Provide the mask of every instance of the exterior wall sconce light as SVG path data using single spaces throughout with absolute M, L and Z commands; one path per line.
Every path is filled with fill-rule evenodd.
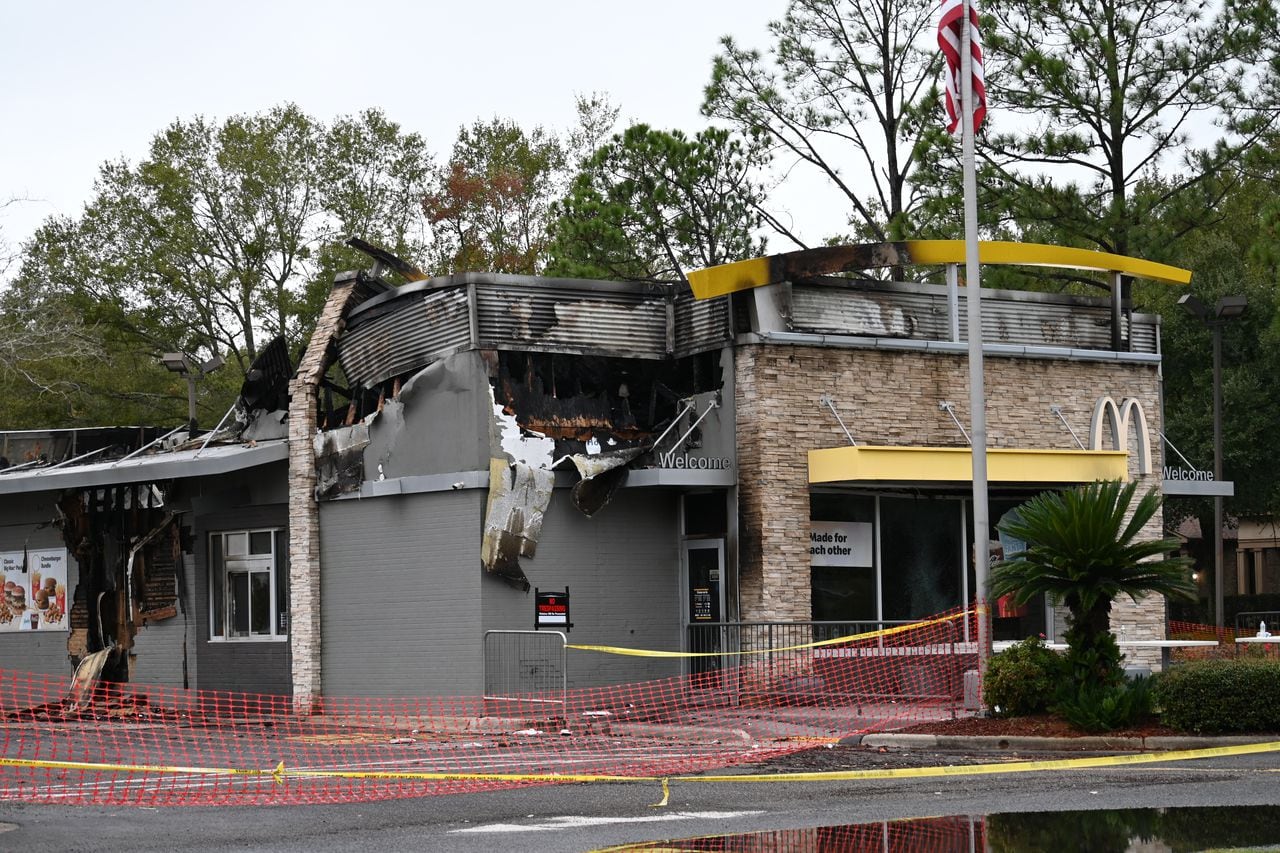
M 158 359 L 164 367 L 171 372 L 184 376 L 187 381 L 188 391 L 188 433 L 193 436 L 197 430 L 196 397 L 196 380 L 222 367 L 226 363 L 222 356 L 216 355 L 204 362 L 198 362 L 193 357 L 181 352 L 166 352 Z
M 1245 312 L 1248 302 L 1245 295 L 1220 296 L 1212 310 L 1194 294 L 1186 293 L 1178 299 L 1178 303 L 1211 330 L 1212 338 L 1213 368 L 1213 426 L 1214 480 L 1222 481 L 1221 329 L 1224 324 L 1239 318 Z M 1223 585 L 1223 500 L 1221 495 L 1214 495 L 1214 608 L 1216 624 L 1219 628 L 1224 626 Z

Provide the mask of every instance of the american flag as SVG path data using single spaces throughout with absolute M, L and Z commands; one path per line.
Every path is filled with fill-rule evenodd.
M 938 33 L 938 40 L 947 65 L 944 75 L 945 83 L 945 105 L 948 119 L 947 130 L 953 134 L 959 126 L 961 118 L 961 58 L 962 20 L 964 16 L 964 0 L 942 0 L 941 14 Z M 970 41 L 972 58 L 972 87 L 974 102 L 974 133 L 980 128 L 985 117 L 987 104 L 984 79 L 983 60 L 978 28 L 979 17 L 973 0 L 969 0 Z

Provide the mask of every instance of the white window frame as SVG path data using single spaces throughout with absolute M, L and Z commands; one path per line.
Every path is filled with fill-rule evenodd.
M 209 532 L 208 550 L 209 618 L 211 642 L 280 642 L 288 640 L 287 625 L 281 625 L 279 619 L 282 591 L 277 587 L 278 569 L 285 555 L 279 552 L 280 527 L 217 531 Z M 253 576 L 266 574 L 267 579 L 268 601 L 268 632 L 252 632 Z M 249 599 L 244 605 L 248 610 L 249 633 L 238 634 L 233 631 L 233 577 L 246 574 Z M 269 553 L 250 553 L 254 534 L 266 534 L 270 545 Z M 223 614 L 220 620 L 216 611 L 217 591 L 220 585 Z

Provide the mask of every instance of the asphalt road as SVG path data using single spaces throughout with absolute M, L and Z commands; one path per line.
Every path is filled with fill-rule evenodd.
M 541 786 L 517 790 L 336 806 L 115 808 L 0 803 L 0 849 L 39 853 L 46 851 L 149 850 L 380 851 L 587 851 L 619 844 L 713 834 L 799 828 L 940 815 L 1183 806 L 1280 805 L 1280 753 L 1266 753 L 1180 762 L 1024 773 L 878 780 L 731 782 L 672 781 L 668 805 L 654 808 L 663 794 L 658 782 Z M 974 764 L 1015 758 L 1007 753 L 880 751 L 857 746 L 814 750 L 731 773 L 783 773 Z M 1044 754 L 1015 756 L 1038 759 L 1080 757 Z

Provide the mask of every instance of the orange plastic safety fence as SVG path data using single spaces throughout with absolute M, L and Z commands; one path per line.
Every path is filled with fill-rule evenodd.
M 1173 649 L 1173 661 L 1183 661 L 1226 658 L 1255 658 L 1260 657 L 1275 658 L 1280 657 L 1280 641 L 1261 642 L 1255 639 L 1256 630 L 1238 630 L 1233 627 L 1220 628 L 1210 625 L 1171 620 L 1168 624 L 1168 635 L 1170 639 L 1204 640 L 1215 640 L 1219 644 L 1215 647 Z M 1237 642 L 1237 638 L 1244 638 L 1245 642 Z
M 966 672 L 976 668 L 977 650 L 974 609 L 852 638 L 803 642 L 772 650 L 745 648 L 689 661 L 696 674 L 646 682 L 507 696 L 499 703 L 483 697 L 434 697 L 411 699 L 327 697 L 301 714 L 288 697 L 99 682 L 87 690 L 65 678 L 0 670 L 0 800 L 137 805 L 282 804 L 357 801 L 463 792 L 562 781 L 611 781 L 669 776 L 761 760 L 837 740 L 843 736 L 962 714 Z M 617 654 L 624 650 L 570 649 L 570 672 L 575 655 Z
M 1174 662 L 1182 662 L 1233 657 L 1238 654 L 1238 648 L 1235 642 L 1236 633 L 1234 629 L 1170 619 L 1167 629 L 1168 639 L 1175 640 L 1217 641 L 1217 646 L 1177 648 L 1171 650 L 1170 659 Z

